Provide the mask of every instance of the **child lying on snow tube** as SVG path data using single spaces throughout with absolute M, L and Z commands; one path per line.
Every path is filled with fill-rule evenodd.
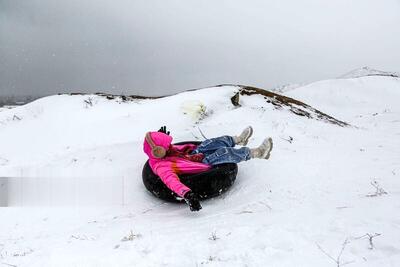
M 166 126 L 162 126 L 158 132 L 146 132 L 143 149 L 149 158 L 149 164 L 153 172 L 160 177 L 164 184 L 171 190 L 184 199 L 189 206 L 191 211 L 198 211 L 202 208 L 199 201 L 199 197 L 180 181 L 178 175 L 181 174 L 191 174 L 204 172 L 212 168 L 212 166 L 225 163 L 237 163 L 255 158 L 268 159 L 273 145 L 271 137 L 265 139 L 259 147 L 251 149 L 246 146 L 253 132 L 252 126 L 246 127 L 239 136 L 222 136 L 205 140 L 199 145 L 192 144 L 178 145 L 171 144 L 172 138 L 166 130 Z M 240 145 L 244 147 L 236 149 L 234 145 Z

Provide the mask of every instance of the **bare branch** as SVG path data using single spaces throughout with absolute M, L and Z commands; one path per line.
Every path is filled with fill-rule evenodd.
M 373 239 L 374 238 L 381 235 L 380 233 L 370 234 L 371 233 L 366 233 L 365 235 L 355 238 L 356 239 L 361 239 L 367 237 L 368 237 L 369 242 L 369 246 L 368 249 L 372 250 L 374 248 Z
M 199 140 L 199 137 L 198 137 L 191 132 L 192 136 L 197 140 Z
M 339 266 L 340 259 L 346 246 L 349 242 L 348 238 L 346 238 L 342 245 L 341 252 L 340 250 L 339 256 L 338 254 L 336 261 L 337 259 L 338 265 Z
M 18 116 L 16 115 L 14 115 L 13 118 L 13 120 L 18 120 L 18 121 L 22 119 Z
M 377 190 L 373 193 L 370 193 L 365 196 L 367 197 L 375 197 L 380 196 L 386 194 L 388 194 L 384 189 L 380 187 L 379 183 L 377 181 L 373 181 L 372 183 L 371 181 L 371 185 Z
M 272 210 L 271 206 L 270 206 L 264 202 L 263 201 L 259 201 L 259 203 L 263 205 L 269 209 L 270 210 Z
M 209 236 L 209 240 L 215 241 L 219 239 L 219 237 L 217 237 L 216 232 L 215 230 L 213 233 L 212 231 L 210 238 Z
M 337 267 L 341 267 L 342 266 L 347 265 L 354 262 L 355 261 L 341 262 L 341 258 L 344 251 L 347 245 L 348 244 L 350 243 L 349 238 L 346 238 L 342 245 L 341 249 L 336 259 L 325 251 L 317 242 L 316 244 L 319 249 L 322 252 L 328 257 L 335 262 Z
M 134 234 L 132 230 L 130 230 L 130 234 L 122 238 L 121 241 L 125 242 L 126 241 L 132 241 L 136 238 L 140 238 L 141 236 L 141 234 Z
M 282 137 L 280 137 L 281 139 L 286 141 L 290 143 L 294 142 L 293 141 L 293 137 L 289 136 L 287 139 Z
M 334 261 L 336 264 L 337 262 L 335 258 L 334 258 L 330 255 L 323 249 L 322 248 L 317 242 L 316 244 L 317 246 L 321 251 L 322 252 L 328 257 Z
M 197 127 L 200 133 L 204 139 L 204 140 L 208 139 L 204 134 L 199 126 Z
M 93 237 L 89 237 L 83 234 L 84 235 L 71 235 L 70 239 L 74 239 L 84 241 L 93 241 L 96 239 Z

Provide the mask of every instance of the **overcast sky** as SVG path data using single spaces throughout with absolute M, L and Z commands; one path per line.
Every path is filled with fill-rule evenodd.
M 52 94 L 64 92 L 104 92 L 149 95 L 163 95 L 196 88 L 226 83 L 253 85 L 268 88 L 290 83 L 300 83 L 336 77 L 356 68 L 365 66 L 390 71 L 400 71 L 400 0 L 296 0 L 235 1 L 231 0 L 155 0 L 131 1 L 75 0 L 30 0 L 24 1 L 0 0 L 0 95 L 13 94 Z

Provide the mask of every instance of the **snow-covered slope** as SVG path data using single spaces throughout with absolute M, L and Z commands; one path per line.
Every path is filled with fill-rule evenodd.
M 372 77 L 321 81 L 288 91 L 287 96 L 300 100 L 340 120 L 348 122 L 351 126 L 345 127 L 297 115 L 285 108 L 278 109 L 260 95 L 240 96 L 240 107 L 234 107 L 230 99 L 240 88 L 233 86 L 224 86 L 183 93 L 165 98 L 130 101 L 110 100 L 100 96 L 63 95 L 44 98 L 24 106 L 0 112 L 0 176 L 8 176 L 8 205 L 41 207 L 10 207 L 0 209 L 0 263 L 21 266 L 302 266 L 341 266 L 348 262 L 353 266 L 400 266 L 400 221 L 397 215 L 400 210 L 400 106 L 400 80 L 395 77 Z M 266 135 L 274 138 L 274 148 L 270 160 L 256 160 L 240 163 L 237 181 L 230 191 L 220 197 L 203 202 L 203 210 L 192 214 L 186 206 L 163 203 L 149 194 L 141 184 L 141 170 L 146 158 L 141 148 L 145 131 L 158 129 L 162 125 L 167 125 L 176 141 L 202 139 L 199 129 L 208 137 L 239 133 L 246 125 L 253 125 L 255 132 L 248 146 L 257 146 Z M 188 104 L 199 101 L 207 108 L 200 121 L 185 113 Z
M 383 71 L 371 68 L 372 67 L 364 66 L 366 67 L 359 68 L 351 71 L 341 76 L 340 78 L 358 78 L 368 76 L 374 76 L 393 77 L 398 78 L 400 77 L 400 73 L 394 72 Z

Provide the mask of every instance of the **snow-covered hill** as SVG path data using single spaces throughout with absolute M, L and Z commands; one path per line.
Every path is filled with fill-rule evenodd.
M 256 94 L 239 94 L 239 105 L 233 106 L 231 98 L 243 88 L 235 86 L 222 86 L 187 92 L 159 99 L 140 99 L 125 101 L 120 98 L 109 99 L 98 95 L 62 95 L 43 98 L 24 106 L 0 111 L 0 176 L 11 177 L 2 181 L 3 199 L 10 207 L 0 209 L 0 262 L 5 265 L 26 266 L 278 266 L 368 266 L 400 266 L 400 180 L 400 78 L 371 76 L 321 81 L 287 91 L 286 96 L 306 103 L 311 106 L 276 105 L 280 98 Z M 146 158 L 142 150 L 143 135 L 149 130 L 156 130 L 162 125 L 167 125 L 175 141 L 202 139 L 201 131 L 208 137 L 239 133 L 246 125 L 253 125 L 255 132 L 248 146 L 256 146 L 267 136 L 274 138 L 274 148 L 270 160 L 256 160 L 240 163 L 238 177 L 233 187 L 223 196 L 202 203 L 204 208 L 198 213 L 191 213 L 185 205 L 167 204 L 151 196 L 141 184 L 141 170 Z M 305 116 L 295 108 L 318 111 L 350 125 L 346 126 L 332 123 L 317 116 Z M 188 104 L 197 105 L 192 113 L 188 109 Z
M 368 76 L 383 76 L 399 78 L 400 77 L 400 73 L 377 70 L 367 66 L 360 68 L 351 71 L 341 76 L 340 78 L 356 78 Z

